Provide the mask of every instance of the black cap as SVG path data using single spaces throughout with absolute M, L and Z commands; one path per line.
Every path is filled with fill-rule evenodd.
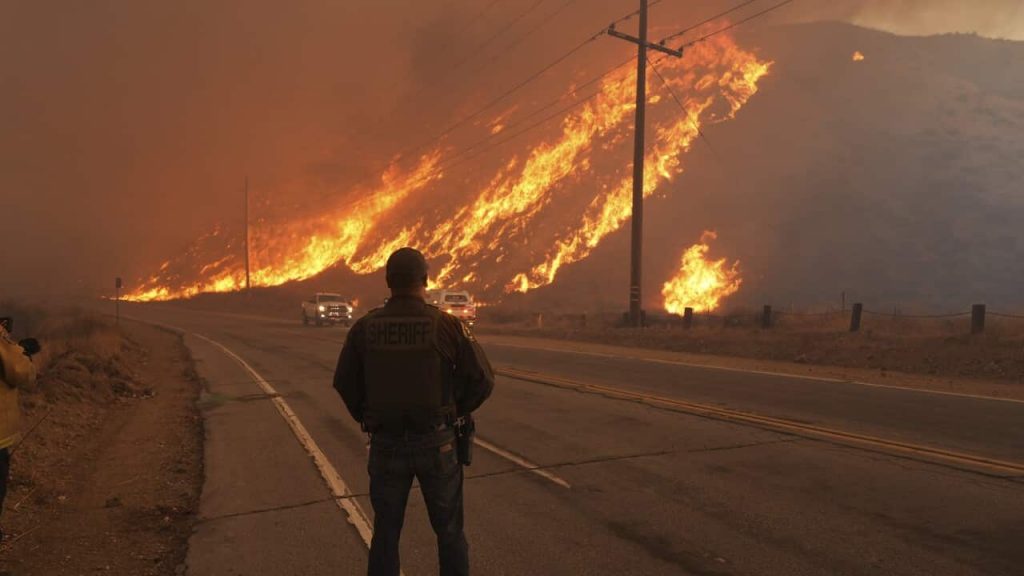
M 428 265 L 423 254 L 414 248 L 404 247 L 391 254 L 386 265 L 386 275 L 387 285 L 391 288 L 408 288 L 426 284 L 428 273 Z

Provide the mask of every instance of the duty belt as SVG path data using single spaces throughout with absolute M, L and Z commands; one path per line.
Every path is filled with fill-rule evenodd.
M 448 423 L 442 423 L 437 425 L 418 427 L 379 426 L 366 430 L 371 434 L 383 434 L 391 436 L 406 436 L 421 435 L 453 429 L 452 425 Z

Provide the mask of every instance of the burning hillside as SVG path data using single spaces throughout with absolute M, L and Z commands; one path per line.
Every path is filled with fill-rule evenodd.
M 319 3 L 307 10 L 282 11 L 265 2 L 242 11 L 114 0 L 109 11 L 55 10 L 47 3 L 21 3 L 7 35 L 13 48 L 5 52 L 10 88 L 0 93 L 6 111 L 1 174 L 9 234 L 22 248 L 4 252 L 3 293 L 59 297 L 111 295 L 114 277 L 125 277 L 129 294 L 140 301 L 185 298 L 202 293 L 231 294 L 244 285 L 243 177 L 249 180 L 252 283 L 274 292 L 336 290 L 373 299 L 381 253 L 405 241 L 426 249 L 441 280 L 513 306 L 621 310 L 628 286 L 628 215 L 623 200 L 632 157 L 632 46 L 600 35 L 617 15 L 623 32 L 633 32 L 638 19 L 623 15 L 637 3 L 499 1 Z M 1024 121 L 1024 42 L 996 38 L 1023 39 L 1018 0 L 955 1 L 701 2 L 651 2 L 651 39 L 682 33 L 668 48 L 734 24 L 727 32 L 689 48 L 682 62 L 653 52 L 648 74 L 649 97 L 643 301 L 659 302 L 661 286 L 678 272 L 680 255 L 708 228 L 722 232 L 711 253 L 743 262 L 743 286 L 724 306 L 834 304 L 841 293 L 879 303 L 945 308 L 969 301 L 1020 303 L 1022 138 Z M 731 99 L 743 109 L 728 123 Z
M 360 275 L 380 269 L 391 250 L 404 245 L 419 246 L 436 265 L 435 283 L 465 287 L 492 298 L 511 291 L 523 292 L 555 282 L 561 268 L 585 258 L 607 237 L 629 221 L 631 181 L 628 147 L 634 108 L 635 69 L 625 65 L 606 75 L 594 93 L 582 94 L 574 87 L 563 96 L 564 103 L 579 102 L 555 129 L 534 134 L 535 140 L 519 142 L 490 176 L 459 161 L 454 145 L 447 143 L 414 159 L 397 158 L 376 185 L 344 195 L 337 205 L 312 216 L 282 221 L 259 217 L 254 223 L 250 241 L 252 280 L 254 286 L 272 286 L 312 277 L 333 266 L 343 266 Z M 770 64 L 723 35 L 689 48 L 681 59 L 657 58 L 653 64 L 664 82 L 652 78 L 649 91 L 647 169 L 644 185 L 645 196 L 669 193 L 664 186 L 683 171 L 683 157 L 705 126 L 730 120 L 757 91 L 758 81 L 768 73 Z M 216 232 L 164 265 L 128 295 L 129 299 L 141 301 L 187 298 L 200 293 L 234 291 L 245 286 L 245 272 L 241 238 L 233 239 Z M 481 134 L 500 135 L 509 122 L 516 122 L 516 110 L 506 110 L 476 127 Z

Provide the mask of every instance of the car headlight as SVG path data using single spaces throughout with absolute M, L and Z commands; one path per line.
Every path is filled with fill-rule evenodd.
M 326 307 L 323 305 L 319 305 L 318 308 L 319 311 L 322 312 L 326 310 Z

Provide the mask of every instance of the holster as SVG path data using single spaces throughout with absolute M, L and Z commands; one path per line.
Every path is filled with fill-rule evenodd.
M 456 445 L 458 461 L 461 465 L 468 466 L 472 464 L 473 444 L 475 433 L 475 423 L 471 416 L 466 416 L 457 419 L 455 423 Z

